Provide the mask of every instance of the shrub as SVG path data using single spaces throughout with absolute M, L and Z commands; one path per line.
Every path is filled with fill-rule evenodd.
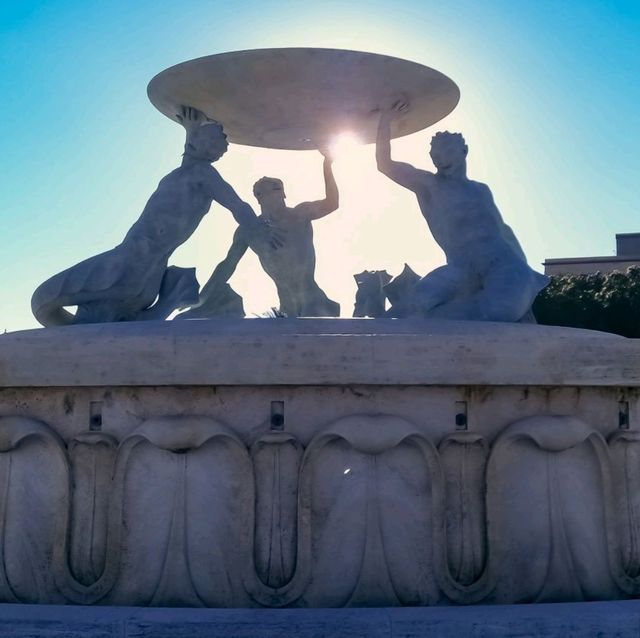
M 534 314 L 539 324 L 576 327 L 610 332 L 633 338 L 640 338 L 640 267 L 632 266 L 625 272 L 597 273 L 585 275 L 572 275 L 568 274 L 552 276 L 550 284 L 537 296 L 533 306 Z

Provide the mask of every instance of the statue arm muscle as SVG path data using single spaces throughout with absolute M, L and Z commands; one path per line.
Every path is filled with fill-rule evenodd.
M 415 192 L 425 188 L 427 179 L 430 174 L 428 172 L 417 169 L 409 164 L 391 160 L 390 130 L 390 126 L 392 114 L 388 112 L 382 114 L 379 123 L 376 147 L 376 158 L 378 170 L 398 184 Z
M 216 287 L 222 284 L 227 283 L 233 274 L 239 262 L 244 255 L 248 248 L 248 243 L 245 238 L 242 229 L 238 228 L 234 235 L 232 244 L 225 259 L 217 265 L 209 279 L 200 292 L 200 298 L 199 305 L 202 304 Z
M 210 183 L 212 198 L 221 205 L 229 210 L 238 224 L 242 226 L 246 226 L 251 224 L 257 220 L 257 217 L 251 206 L 240 198 L 232 187 L 212 168 L 213 174 Z
M 337 210 L 339 203 L 339 194 L 332 168 L 332 162 L 329 156 L 325 155 L 323 166 L 323 170 L 325 185 L 325 199 L 312 202 L 304 202 L 295 207 L 296 213 L 309 220 L 314 220 L 325 216 Z
M 510 226 L 504 222 L 504 220 L 496 204 L 490 189 L 486 184 L 479 184 L 480 189 L 486 199 L 487 204 L 492 212 L 497 224 L 499 228 L 499 231 L 503 238 L 511 247 L 517 256 L 526 262 L 527 261 L 526 256 L 515 234 Z

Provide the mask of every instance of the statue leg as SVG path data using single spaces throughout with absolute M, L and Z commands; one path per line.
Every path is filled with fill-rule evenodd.
M 435 269 L 419 280 L 411 290 L 410 297 L 405 303 L 414 310 L 409 315 L 430 318 L 434 309 L 452 300 L 464 285 L 464 273 L 456 267 L 451 265 L 446 265 Z
M 32 296 L 31 302 L 32 312 L 39 323 L 46 327 L 53 326 L 72 325 L 75 320 L 75 315 L 65 309 L 65 306 L 71 306 L 76 305 L 73 292 L 65 290 L 65 284 L 68 275 L 68 271 L 64 271 L 55 275 L 44 282 L 36 289 Z
M 314 288 L 308 295 L 308 301 L 305 301 L 302 311 L 302 316 L 329 317 L 338 317 L 340 313 L 340 306 L 337 302 L 330 300 L 321 288 L 316 284 Z
M 37 320 L 44 326 L 66 325 L 80 323 L 96 323 L 131 320 L 142 310 L 148 307 L 156 299 L 166 265 L 166 259 L 160 259 L 152 263 L 144 262 L 126 246 L 120 246 L 85 260 L 47 280 L 36 289 L 31 300 L 32 310 Z M 64 308 L 76 305 L 78 309 L 75 315 Z
M 485 279 L 483 290 L 478 293 L 476 303 L 481 307 L 484 320 L 490 321 L 517 322 L 527 316 L 538 292 L 545 286 L 548 279 L 532 270 L 525 262 L 520 261 L 516 262 L 505 260 L 496 265 L 488 274 Z
M 494 263 L 482 282 L 481 288 L 472 294 L 455 299 L 434 309 L 432 314 L 434 318 L 462 320 L 475 320 L 505 322 L 517 322 L 528 317 L 532 303 L 540 289 L 544 287 L 546 279 L 531 269 L 526 263 L 519 260 L 505 259 Z
M 296 296 L 291 293 L 291 291 L 280 283 L 275 282 L 279 300 L 279 305 L 278 312 L 289 318 L 294 318 L 300 315 L 300 306 L 299 301 Z

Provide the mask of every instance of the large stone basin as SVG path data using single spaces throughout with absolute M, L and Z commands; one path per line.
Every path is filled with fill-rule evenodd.
M 595 332 L 532 325 L 426 321 L 250 319 L 90 325 L 17 332 L 0 336 L 0 602 L 222 607 L 451 605 L 625 599 L 640 593 L 640 437 L 637 430 L 640 342 Z

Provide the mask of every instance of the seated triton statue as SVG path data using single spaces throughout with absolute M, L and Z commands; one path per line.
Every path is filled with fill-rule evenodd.
M 250 242 L 245 229 L 242 225 L 236 230 L 231 247 L 225 259 L 218 265 L 200 293 L 200 301 L 187 312 L 180 314 L 180 318 L 210 317 L 217 315 L 219 292 L 231 276 L 249 246 L 257 255 L 263 268 L 276 285 L 280 303 L 279 312 L 289 317 L 306 317 L 339 316 L 340 305 L 329 299 L 316 282 L 314 277 L 316 260 L 313 238 L 312 221 L 324 217 L 337 209 L 339 204 L 339 194 L 332 170 L 332 161 L 328 153 L 323 151 L 324 159 L 323 169 L 326 195 L 323 200 L 301 203 L 292 208 L 286 206 L 283 182 L 278 178 L 263 177 L 254 184 L 254 193 L 260 205 L 261 213 L 259 218 L 276 231 L 278 237 L 284 237 L 284 244 L 277 250 L 267 243 Z
M 407 102 L 398 101 L 393 107 L 382 112 L 379 123 L 376 153 L 378 169 L 392 180 L 415 193 L 423 215 L 435 240 L 445 253 L 447 264 L 429 273 L 415 284 L 404 301 L 393 305 L 391 316 L 512 322 L 533 320 L 530 308 L 537 294 L 548 282 L 548 278 L 536 272 L 528 266 L 524 253 L 512 230 L 503 220 L 487 185 L 468 179 L 466 172 L 467 147 L 461 134 L 446 132 L 438 133 L 432 138 L 430 155 L 436 168 L 436 174 L 390 159 L 390 124 L 392 119 L 408 108 Z
M 186 129 L 186 141 L 182 164 L 162 179 L 146 205 L 139 219 L 130 229 L 121 244 L 110 250 L 85 260 L 47 280 L 36 289 L 32 298 L 32 310 L 39 322 L 45 326 L 154 319 L 164 319 L 176 309 L 187 307 L 198 299 L 198 285 L 193 268 L 168 267 L 167 262 L 173 251 L 191 236 L 214 201 L 228 209 L 242 228 L 247 241 L 267 244 L 275 250 L 282 243 L 275 233 L 264 224 L 260 223 L 251 207 L 240 199 L 233 189 L 211 165 L 226 152 L 228 145 L 222 126 L 191 107 L 184 107 L 178 117 Z M 78 306 L 75 315 L 66 310 L 67 306 Z

